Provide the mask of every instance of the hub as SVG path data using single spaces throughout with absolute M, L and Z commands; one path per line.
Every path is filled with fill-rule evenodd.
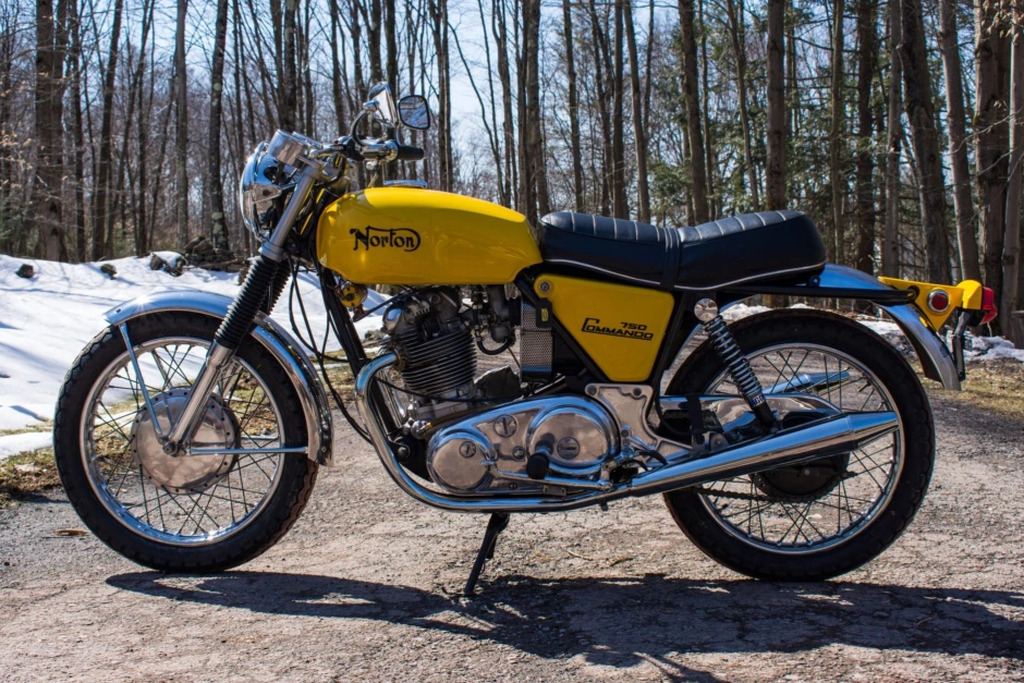
M 150 411 L 143 409 L 138 412 L 132 426 L 131 437 L 133 460 L 141 467 L 143 474 L 157 486 L 176 494 L 200 493 L 212 487 L 226 476 L 238 457 L 234 455 L 197 455 L 166 453 L 154 427 Z M 233 414 L 216 396 L 212 396 L 190 443 L 195 447 L 235 449 L 240 445 L 240 430 Z M 190 388 L 174 388 L 152 397 L 152 405 L 162 433 L 167 434 L 184 409 Z
M 833 490 L 846 476 L 850 457 L 847 452 L 797 465 L 777 468 L 751 475 L 752 481 L 759 490 L 772 497 L 791 502 L 805 502 L 818 499 Z M 790 428 L 809 423 L 828 415 L 825 411 L 795 411 L 788 414 L 782 421 L 783 428 Z

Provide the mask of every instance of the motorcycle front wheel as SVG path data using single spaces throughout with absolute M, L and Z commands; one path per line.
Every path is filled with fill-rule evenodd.
M 54 451 L 60 479 L 73 507 L 90 530 L 111 548 L 134 561 L 157 570 L 173 572 L 211 572 L 227 569 L 252 559 L 274 544 L 293 525 L 310 497 L 318 466 L 304 454 L 274 452 L 275 448 L 301 447 L 308 443 L 301 405 L 285 372 L 267 351 L 251 338 L 242 343 L 234 360 L 218 379 L 191 445 L 202 454 L 166 455 L 158 439 L 180 413 L 220 321 L 184 311 L 148 314 L 127 323 L 134 354 L 129 352 L 120 329 L 112 325 L 86 347 L 68 372 L 58 400 L 54 430 Z
M 730 327 L 766 394 L 810 393 L 830 404 L 832 413 L 895 411 L 900 428 L 853 451 L 797 465 L 717 481 L 668 493 L 663 497 L 678 526 L 702 551 L 723 565 L 752 577 L 770 580 L 821 580 L 843 574 L 873 559 L 901 535 L 914 516 L 926 492 L 934 461 L 934 429 L 928 399 L 915 373 L 891 345 L 867 328 L 840 316 L 814 311 L 786 310 L 750 317 Z M 715 350 L 706 342 L 684 362 L 669 385 L 669 395 L 741 396 Z M 782 427 L 790 427 L 822 416 L 796 413 L 783 418 Z

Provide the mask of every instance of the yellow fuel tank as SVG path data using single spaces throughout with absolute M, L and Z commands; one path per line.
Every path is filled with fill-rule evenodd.
M 511 282 L 522 269 L 541 262 L 538 246 L 523 215 L 490 202 L 448 193 L 408 187 L 384 187 L 368 189 L 345 196 L 326 208 L 318 223 L 317 252 L 319 262 L 356 283 L 410 285 L 445 284 L 503 284 Z

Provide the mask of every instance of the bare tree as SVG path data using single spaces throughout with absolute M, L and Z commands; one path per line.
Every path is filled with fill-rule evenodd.
M 844 0 L 834 0 L 832 44 L 830 109 L 831 121 L 829 133 L 829 181 L 831 185 L 832 205 L 832 260 L 840 261 L 843 257 L 842 247 L 843 241 L 844 204 L 847 190 L 843 165 L 846 135 L 845 122 L 845 108 L 843 93 L 844 62 L 843 58 L 844 44 Z
M 785 153 L 786 149 L 784 71 L 783 64 L 784 43 L 783 42 L 786 0 L 769 0 L 767 18 L 767 147 L 766 192 L 767 209 L 772 210 L 780 210 L 786 208 Z
M 622 0 L 623 5 L 627 44 L 629 52 L 630 75 L 631 114 L 633 119 L 634 143 L 636 162 L 637 194 L 637 214 L 640 221 L 650 222 L 650 200 L 648 182 L 648 154 L 642 107 L 644 94 L 640 82 L 640 68 L 636 38 L 636 31 L 632 11 L 632 0 Z M 648 41 L 653 40 L 652 35 L 648 35 Z
M 745 38 L 745 21 L 743 0 L 726 0 L 726 12 L 729 34 L 735 60 L 737 95 L 742 133 L 744 162 L 747 178 L 747 192 L 749 193 L 753 210 L 757 211 L 760 207 L 759 189 L 756 174 L 756 167 L 753 160 L 751 137 L 752 133 L 747 101 L 747 60 Z
M 1013 0 L 1011 80 L 1010 172 L 1007 191 L 1003 253 L 1003 290 L 1000 304 L 1000 314 L 1004 322 L 1004 329 L 1009 327 L 1012 312 L 1018 308 L 1019 298 L 1021 223 L 1020 207 L 1024 158 L 1024 0 Z
M 679 0 L 678 5 L 683 66 L 681 78 L 689 141 L 691 163 L 692 201 L 694 209 L 694 222 L 703 223 L 709 220 L 704 144 L 701 128 L 701 111 L 698 90 L 697 49 L 693 30 L 694 24 L 694 11 L 693 0 Z
M 902 40 L 902 0 L 889 0 L 889 40 L 888 51 L 890 58 L 890 70 L 888 78 L 888 101 L 886 134 L 887 138 L 886 155 L 885 189 L 886 195 L 884 232 L 882 254 L 882 274 L 889 277 L 897 277 L 899 273 L 899 246 L 898 241 L 901 144 L 903 135 L 901 121 L 902 99 L 902 61 L 900 47 Z
M 1002 264 L 1006 199 L 1005 190 L 1008 166 L 1005 153 L 1008 146 L 1007 103 L 1009 99 L 1007 74 L 1009 57 L 1008 29 L 1001 15 L 1000 4 L 986 0 L 975 0 L 975 46 L 976 87 L 975 101 L 976 181 L 978 188 L 978 210 L 984 248 L 983 271 L 985 283 L 995 291 L 998 301 L 1002 296 Z
M 211 225 L 214 246 L 218 251 L 225 252 L 230 251 L 229 235 L 225 222 L 223 188 L 221 177 L 221 128 L 223 93 L 223 79 L 227 26 L 228 0 L 217 0 L 217 11 L 215 23 L 214 49 L 211 70 L 211 85 L 207 159 L 207 185 L 209 194 Z
M 583 182 L 582 153 L 579 113 L 579 102 L 577 88 L 577 77 L 574 54 L 577 48 L 573 38 L 572 14 L 570 0 L 562 0 L 563 18 L 563 29 L 567 75 L 568 103 L 568 110 L 570 121 L 570 144 L 573 174 L 574 207 L 576 211 L 580 212 L 584 211 L 583 190 Z
M 877 29 L 877 0 L 859 0 L 857 10 L 858 56 L 857 112 L 858 118 L 858 146 L 856 158 L 856 243 L 854 255 L 854 267 L 870 274 L 874 273 L 875 215 L 874 174 L 875 163 L 872 148 L 875 125 L 872 101 L 872 86 L 877 69 L 878 42 Z
M 953 188 L 953 199 L 956 221 L 960 260 L 961 277 L 977 280 L 981 278 L 978 248 L 974 222 L 975 212 L 971 195 L 971 182 L 967 151 L 966 120 L 963 91 L 963 80 L 958 39 L 956 4 L 953 0 L 939 0 L 939 30 L 938 35 L 944 70 L 950 155 Z
M 119 56 L 119 46 L 123 4 L 123 0 L 115 0 L 107 62 L 103 70 L 102 117 L 94 195 L 93 195 L 91 259 L 95 261 L 113 255 L 113 245 L 105 243 L 105 235 L 110 213 L 108 204 L 112 141 L 112 132 L 114 108 L 115 81 Z M 185 164 L 184 154 L 181 162 Z
M 903 28 L 903 47 L 901 54 L 904 66 L 905 106 L 911 130 L 913 146 L 919 169 L 918 184 L 922 218 L 923 235 L 926 241 L 927 277 L 936 282 L 948 281 L 950 271 L 950 256 L 945 217 L 944 185 L 939 147 L 939 132 L 935 122 L 934 103 L 931 86 L 930 70 L 928 65 L 920 0 L 903 0 L 902 16 Z
M 66 23 L 66 0 L 59 0 L 56 15 L 52 0 L 36 0 L 36 54 L 35 131 L 38 159 L 33 187 L 34 220 L 38 233 L 37 253 L 43 258 L 54 260 L 66 259 L 67 253 L 63 235 L 62 214 L 63 150 L 62 127 L 64 83 L 64 59 L 67 46 Z

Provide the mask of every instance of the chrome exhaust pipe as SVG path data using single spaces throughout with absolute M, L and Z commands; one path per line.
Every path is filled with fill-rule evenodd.
M 385 469 L 400 488 L 421 502 L 444 510 L 467 512 L 538 512 L 570 510 L 631 496 L 643 496 L 701 484 L 720 479 L 749 474 L 848 452 L 899 428 L 899 420 L 895 412 L 842 414 L 803 426 L 795 427 L 761 439 L 703 457 L 662 467 L 636 476 L 631 481 L 602 490 L 589 490 L 563 497 L 520 496 L 486 497 L 453 496 L 426 488 L 410 476 L 397 460 L 370 399 L 369 389 L 376 374 L 396 361 L 395 354 L 386 354 L 371 361 L 356 377 L 355 401 Z
M 640 496 L 667 491 L 796 464 L 848 452 L 899 428 L 899 421 L 895 412 L 874 412 L 868 413 L 842 414 L 803 426 L 795 427 L 741 446 L 711 454 L 705 457 L 657 469 L 634 478 L 630 483 L 630 495 Z

